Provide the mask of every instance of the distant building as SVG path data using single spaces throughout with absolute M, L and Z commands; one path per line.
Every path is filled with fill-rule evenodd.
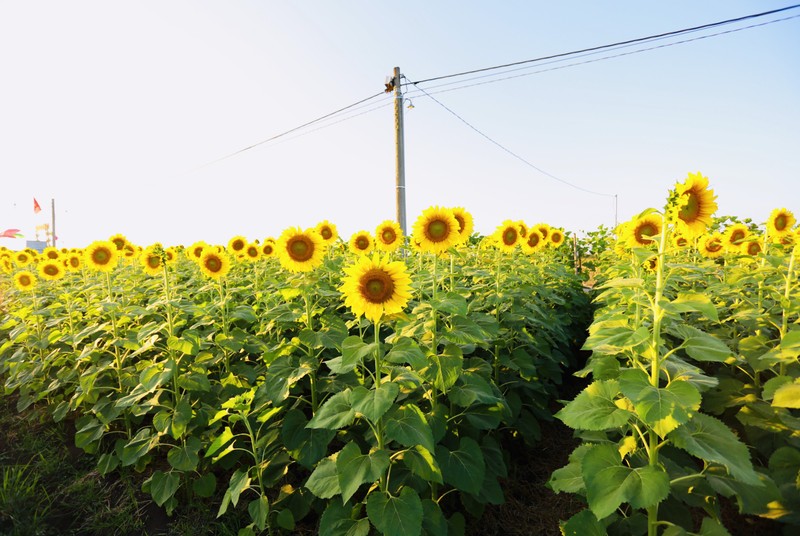
M 36 250 L 38 253 L 42 253 L 45 248 L 49 244 L 45 241 L 37 240 L 26 240 L 26 247 Z

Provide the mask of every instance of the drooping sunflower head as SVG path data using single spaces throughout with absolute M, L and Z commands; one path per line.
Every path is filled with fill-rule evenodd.
M 364 255 L 369 253 L 374 249 L 375 245 L 374 239 L 372 237 L 369 232 L 362 230 L 353 234 L 350 238 L 348 243 L 348 247 L 351 252 L 355 254 Z
M 527 254 L 531 254 L 537 252 L 547 245 L 547 240 L 545 240 L 539 230 L 535 228 L 530 228 L 526 237 L 521 243 L 522 250 Z
M 642 266 L 646 271 L 651 273 L 655 273 L 658 266 L 658 255 L 652 255 L 645 260 L 642 264 Z
M 292 227 L 283 231 L 276 245 L 277 252 L 281 265 L 286 269 L 292 272 L 308 272 L 321 265 L 324 259 L 325 249 L 325 243 L 314 228 L 303 230 L 297 227 Z
M 61 257 L 61 251 L 54 247 L 48 246 L 41 252 L 41 257 L 46 259 L 57 260 Z
M 65 268 L 71 272 L 78 271 L 82 268 L 83 264 L 83 256 L 82 252 L 69 252 L 64 260 Z
M 330 244 L 336 241 L 338 237 L 337 227 L 332 223 L 327 220 L 324 220 L 316 225 L 315 229 L 325 244 Z
M 704 257 L 712 259 L 720 257 L 725 253 L 724 238 L 721 233 L 716 232 L 701 237 L 698 244 L 698 248 L 700 252 Z
M 375 233 L 375 245 L 376 249 L 386 252 L 391 252 L 396 250 L 404 243 L 404 238 L 402 230 L 400 226 L 396 221 L 390 220 L 386 220 L 377 226 Z
M 117 233 L 108 238 L 108 242 L 112 243 L 115 247 L 120 252 L 124 250 L 126 245 L 130 243 L 126 237 L 122 234 Z
M 510 220 L 506 220 L 499 226 L 498 226 L 492 236 L 495 242 L 495 245 L 502 251 L 511 252 L 520 243 L 521 237 L 519 230 L 518 222 Z
M 727 227 L 723 235 L 725 248 L 729 251 L 734 252 L 739 252 L 744 244 L 746 239 L 750 235 L 750 231 L 746 224 L 736 223 Z
M 143 249 L 143 250 L 140 254 L 139 259 L 143 269 L 148 275 L 155 276 L 162 274 L 162 268 L 165 258 L 165 253 L 162 246 L 159 244 L 154 244 Z
M 262 256 L 267 258 L 275 256 L 276 252 L 276 243 L 274 238 L 269 237 L 264 240 L 261 246 L 261 250 Z
M 187 257 L 191 260 L 196 262 L 200 260 L 205 249 L 209 248 L 209 246 L 206 242 L 202 241 L 198 241 L 193 244 L 185 250 Z
M 544 223 L 539 223 L 531 227 L 538 230 L 544 239 L 548 238 L 551 227 L 548 224 Z
M 657 214 L 650 213 L 633 219 L 625 228 L 625 238 L 628 244 L 631 248 L 638 247 L 646 247 L 655 245 L 654 237 L 658 235 L 662 232 L 662 217 Z
M 695 237 L 701 235 L 712 222 L 712 216 L 718 207 L 714 191 L 708 188 L 708 179 L 700 173 L 689 173 L 687 179 L 682 183 L 677 184 L 671 194 L 667 209 L 668 219 L 676 223 L 679 231 L 688 237 Z
M 796 219 L 792 212 L 784 208 L 776 208 L 771 213 L 766 223 L 767 233 L 770 239 L 776 243 L 781 243 L 783 237 L 792 233 L 792 227 L 796 224 Z
M 228 251 L 231 255 L 236 256 L 241 256 L 246 248 L 248 243 L 245 237 L 238 235 L 231 238 L 228 243 Z
M 39 275 L 43 280 L 54 281 L 62 278 L 66 272 L 62 262 L 59 260 L 47 259 L 40 263 L 37 270 Z
M 229 272 L 231 263 L 228 255 L 224 250 L 219 250 L 211 248 L 207 248 L 203 253 L 198 263 L 201 271 L 207 276 L 214 279 L 219 279 L 223 277 Z
M 104 272 L 111 272 L 117 265 L 119 258 L 119 251 L 113 242 L 103 241 L 95 241 L 84 250 L 84 262 L 92 270 Z
M 34 289 L 36 284 L 36 279 L 35 275 L 31 272 L 27 270 L 23 270 L 15 274 L 14 279 L 14 283 L 17 289 L 21 291 L 30 291 Z
M 459 245 L 467 242 L 472 234 L 474 229 L 474 221 L 473 216 L 462 207 L 453 207 L 451 210 L 459 225 Z
M 688 238 L 683 235 L 679 233 L 675 233 L 672 237 L 672 245 L 677 249 L 684 249 L 690 246 L 691 242 Z
M 523 240 L 527 236 L 529 229 L 527 225 L 524 221 L 520 220 L 516 222 L 520 236 Z
M 565 236 L 563 232 L 559 229 L 551 228 L 548 238 L 548 245 L 555 247 L 558 247 L 565 242 Z
M 364 316 L 373 322 L 379 322 L 384 316 L 400 313 L 406 305 L 411 296 L 410 287 L 411 282 L 405 263 L 401 261 L 390 261 L 389 256 L 383 256 L 376 254 L 371 257 L 365 255 L 360 257 L 351 265 L 344 269 L 345 275 L 340 291 L 344 294 L 345 305 L 349 306 L 357 317 Z
M 438 255 L 443 253 L 452 246 L 457 244 L 459 240 L 459 224 L 452 210 L 444 207 L 432 206 L 425 210 L 417 219 L 413 228 L 413 238 L 419 245 L 421 251 L 433 253 Z
M 252 242 L 247 245 L 244 250 L 244 258 L 251 262 L 256 262 L 261 256 L 261 245 L 255 242 Z

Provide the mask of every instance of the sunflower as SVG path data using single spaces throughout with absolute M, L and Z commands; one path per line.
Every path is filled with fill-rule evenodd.
M 234 256 L 239 257 L 243 256 L 248 243 L 245 237 L 238 235 L 230 239 L 227 246 L 228 252 Z
M 117 264 L 119 255 L 118 250 L 113 242 L 103 241 L 95 241 L 86 248 L 84 252 L 84 256 L 85 264 L 94 270 L 106 272 L 112 271 Z
M 49 246 L 42 251 L 41 256 L 43 258 L 54 260 L 58 260 L 61 256 L 61 251 L 55 247 Z
M 548 239 L 548 244 L 554 247 L 558 247 L 565 242 L 565 236 L 563 232 L 559 229 L 551 229 Z
M 266 238 L 261 246 L 261 252 L 263 257 L 273 257 L 276 253 L 275 246 L 275 242 L 274 238 Z
M 396 221 L 390 220 L 386 220 L 377 226 L 375 233 L 375 245 L 376 249 L 386 252 L 391 252 L 396 250 L 403 244 L 403 233 L 401 227 Z
M 451 209 L 459 225 L 458 235 L 459 233 L 459 243 L 466 243 L 472 234 L 474 229 L 474 221 L 473 216 L 462 207 L 455 207 Z
M 417 219 L 413 228 L 413 237 L 417 242 L 423 252 L 430 252 L 438 255 L 444 252 L 450 247 L 458 243 L 459 237 L 459 224 L 451 209 L 437 206 L 432 206 L 425 210 Z
M 658 255 L 652 255 L 645 260 L 642 264 L 642 266 L 646 271 L 651 273 L 655 273 L 658 266 Z
M 39 264 L 37 270 L 39 275 L 43 280 L 54 281 L 60 279 L 64 276 L 65 270 L 62 261 L 51 259 L 47 259 Z
M 118 251 L 124 250 L 126 245 L 130 244 L 127 238 L 122 234 L 117 233 L 108 238 L 108 242 L 112 243 Z
M 672 213 L 678 226 L 679 231 L 688 237 L 695 237 L 705 232 L 706 227 L 712 223 L 712 216 L 718 208 L 713 190 L 708 189 L 708 179 L 699 173 L 689 173 L 684 183 L 676 185 L 674 193 L 676 197 Z
M 675 233 L 672 237 L 672 243 L 675 248 L 679 249 L 683 249 L 689 246 L 691 243 L 689 239 L 683 235 L 679 233 Z
M 15 274 L 14 279 L 14 283 L 17 289 L 24 291 L 33 290 L 36 284 L 36 279 L 35 275 L 31 271 L 24 270 Z
M 209 246 L 206 242 L 202 241 L 197 241 L 184 251 L 186 255 L 191 261 L 199 262 L 205 249 L 209 248 Z
M 164 249 L 165 258 L 164 258 L 166 265 L 171 265 L 177 262 L 178 256 L 178 252 L 175 246 L 171 246 Z
M 14 262 L 18 267 L 22 267 L 26 266 L 33 261 L 33 257 L 27 250 L 22 250 L 17 252 L 14 256 Z
M 762 250 L 761 240 L 751 240 L 744 243 L 742 249 L 743 252 L 751 256 L 755 256 L 759 254 Z
M 796 224 L 796 219 L 792 212 L 784 208 L 776 208 L 771 213 L 766 223 L 767 233 L 771 240 L 776 243 L 782 243 L 782 238 L 792 233 L 792 227 Z
M 11 274 L 13 272 L 14 266 L 12 261 L 10 257 L 4 256 L 0 256 L 0 271 L 1 271 L 7 274 Z
M 152 276 L 156 276 L 161 274 L 164 259 L 162 255 L 164 251 L 160 244 L 154 244 L 145 248 L 140 255 L 139 259 L 145 273 Z
M 713 259 L 722 256 L 725 252 L 724 241 L 723 234 L 716 232 L 701 237 L 698 247 L 699 251 L 704 257 Z
M 741 251 L 744 242 L 750 233 L 749 229 L 745 224 L 738 223 L 728 226 L 723 235 L 725 248 L 729 251 L 736 252 Z
M 542 236 L 543 239 L 547 239 L 551 228 L 548 224 L 544 223 L 538 223 L 531 228 L 539 231 Z
M 375 247 L 375 242 L 369 232 L 361 230 L 355 233 L 350 237 L 348 244 L 349 249 L 352 253 L 359 254 L 369 254 Z
M 286 269 L 292 272 L 305 272 L 310 271 L 322 264 L 324 258 L 325 248 L 324 242 L 315 229 L 311 228 L 304 231 L 297 227 L 285 229 L 278 240 L 276 247 L 281 265 Z
M 401 312 L 406 305 L 411 296 L 410 287 L 411 281 L 405 263 L 401 261 L 390 261 L 388 255 L 384 256 L 376 254 L 371 257 L 365 255 L 358 258 L 353 265 L 348 266 L 344 270 L 346 275 L 339 290 L 345 295 L 345 305 L 349 306 L 357 317 L 364 316 L 373 322 L 379 322 L 383 316 Z
M 83 265 L 83 256 L 82 252 L 70 252 L 66 254 L 64 261 L 65 268 L 70 271 L 76 271 L 80 270 Z
M 547 243 L 538 229 L 534 228 L 530 228 L 527 235 L 523 241 L 522 239 L 521 246 L 522 250 L 527 254 L 531 254 L 542 249 Z
M 492 235 L 495 241 L 496 246 L 503 251 L 509 252 L 513 251 L 521 239 L 518 223 L 510 220 L 505 220 L 496 230 Z
M 521 238 L 525 238 L 527 236 L 529 229 L 525 222 L 521 220 L 519 220 L 516 222 Z
M 639 247 L 647 247 L 655 244 L 654 236 L 659 235 L 662 231 L 662 219 L 660 215 L 650 213 L 630 221 L 624 231 L 626 240 L 630 248 Z
M 336 241 L 338 237 L 338 232 L 336 226 L 328 221 L 324 220 L 316 225 L 315 229 L 319 235 L 323 240 L 325 244 L 330 244 Z
M 248 243 L 243 252 L 243 255 L 245 259 L 251 262 L 255 262 L 260 258 L 261 254 L 261 246 L 257 242 Z
M 209 248 L 203 252 L 198 264 L 201 270 L 205 275 L 214 279 L 219 279 L 227 274 L 230 269 L 230 259 L 228 255 L 225 251 L 219 251 Z

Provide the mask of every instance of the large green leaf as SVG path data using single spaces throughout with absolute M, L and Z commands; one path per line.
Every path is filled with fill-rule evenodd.
M 443 480 L 441 470 L 432 453 L 424 447 L 420 445 L 416 445 L 403 453 L 403 461 L 412 473 L 427 481 L 442 484 Z
M 470 372 L 463 372 L 456 383 L 448 394 L 449 399 L 455 404 L 462 407 L 468 407 L 474 404 L 496 404 L 502 400 L 494 391 L 490 383 L 480 375 Z
M 378 481 L 388 468 L 390 463 L 388 450 L 374 450 L 364 456 L 356 442 L 349 442 L 338 454 L 336 461 L 336 468 L 343 501 L 347 502 L 363 483 L 370 483 Z
M 399 392 L 399 387 L 396 383 L 390 382 L 384 382 L 379 387 L 372 389 L 368 389 L 362 386 L 358 386 L 352 391 L 350 399 L 352 408 L 357 414 L 362 414 L 373 423 L 377 423 L 380 418 L 391 408 L 393 403 Z
M 229 443 L 234 437 L 234 435 L 230 427 L 225 427 L 222 433 L 215 438 L 207 449 L 205 453 L 205 457 L 211 457 L 216 453 L 223 447 Z
M 162 506 L 175 494 L 180 484 L 180 479 L 179 475 L 171 472 L 165 473 L 159 470 L 155 470 L 150 479 L 150 493 L 157 505 Z
M 422 500 L 423 514 L 423 534 L 426 536 L 448 536 L 448 526 L 447 521 L 438 503 L 429 499 Z
M 397 497 L 375 490 L 367 497 L 367 513 L 370 521 L 380 533 L 386 536 L 419 536 L 422 530 L 423 512 L 422 503 L 416 491 L 408 486 L 404 486 Z
M 479 445 L 471 437 L 461 437 L 458 450 L 451 451 L 442 445 L 437 445 L 435 452 L 436 460 L 441 468 L 444 481 L 462 491 L 476 495 L 480 492 L 484 479 L 486 469 L 483 455 Z
M 695 413 L 690 420 L 670 433 L 670 438 L 675 446 L 683 449 L 689 453 L 704 460 L 721 464 L 728 468 L 733 477 L 744 483 L 758 485 L 760 481 L 758 475 L 753 469 L 749 454 L 748 449 L 728 427 L 720 421 L 712 417 L 699 413 Z
M 686 339 L 683 344 L 687 354 L 694 359 L 698 361 L 717 362 L 724 362 L 729 358 L 733 357 L 733 353 L 725 343 L 718 339 L 706 333 L 702 333 Z
M 425 375 L 434 385 L 441 392 L 447 392 L 452 385 L 454 385 L 463 369 L 463 354 L 461 349 L 457 346 L 449 343 L 444 349 L 442 354 L 433 355 L 429 356 L 429 366 Z
M 284 417 L 281 429 L 281 434 L 285 447 L 298 462 L 308 469 L 312 469 L 317 462 L 324 457 L 327 451 L 327 446 L 336 434 L 335 430 L 307 428 L 308 420 L 300 409 L 295 408 L 288 411 Z
M 377 348 L 376 343 L 365 343 L 360 336 L 348 336 L 342 343 L 342 355 L 341 372 L 348 372 L 352 370 L 358 365 L 363 363 L 365 358 L 375 352 Z
M 230 494 L 230 501 L 235 507 L 237 504 L 241 493 L 250 488 L 251 479 L 247 471 L 239 469 L 237 469 L 232 475 L 229 482 L 228 491 Z
M 636 329 L 627 325 L 604 327 L 590 334 L 584 344 L 583 349 L 606 354 L 615 354 L 632 348 L 641 344 L 650 339 L 650 331 L 645 327 L 640 327 Z
M 675 299 L 669 302 L 664 302 L 660 304 L 664 310 L 671 313 L 698 312 L 715 322 L 720 322 L 716 308 L 707 295 L 700 293 L 679 293 Z
M 563 536 L 606 536 L 607 532 L 592 511 L 587 509 L 580 512 L 574 515 L 560 526 L 561 532 Z
M 398 407 L 387 415 L 385 419 L 385 433 L 386 439 L 395 441 L 407 447 L 412 447 L 416 445 L 421 445 L 431 452 L 433 452 L 435 447 L 432 430 L 421 410 L 415 404 L 407 404 Z
M 386 363 L 399 364 L 409 364 L 413 369 L 418 371 L 422 369 L 426 366 L 427 362 L 425 354 L 419 346 L 413 339 L 406 337 L 402 337 L 395 341 L 390 351 L 386 354 L 385 359 Z
M 465 316 L 467 315 L 467 301 L 461 294 L 453 292 L 448 292 L 439 294 L 429 302 L 434 310 L 449 314 Z
M 123 448 L 120 456 L 121 466 L 127 466 L 135 464 L 141 457 L 145 455 L 153 448 L 157 445 L 159 440 L 157 435 L 153 436 L 150 428 L 142 428 Z
M 606 380 L 604 381 L 595 381 L 582 391 L 577 397 L 554 415 L 571 428 L 595 431 L 607 430 L 619 427 L 627 423 L 631 416 L 630 412 L 614 403 L 620 392 L 618 380 Z
M 196 469 L 199 462 L 199 452 L 202 447 L 202 442 L 198 437 L 192 436 L 186 439 L 185 445 L 173 446 L 167 454 L 167 458 L 170 465 L 175 469 L 179 471 L 192 471 Z
M 328 499 L 341 493 L 335 459 L 329 457 L 321 460 L 306 482 L 305 485 L 314 495 L 322 499 Z
M 636 468 L 623 465 L 619 453 L 614 445 L 599 444 L 592 447 L 584 456 L 582 462 L 582 470 L 586 487 L 589 507 L 599 520 L 611 515 L 625 501 L 635 508 L 645 508 L 656 505 L 669 495 L 670 483 L 669 475 L 659 466 L 647 466 Z
M 800 384 L 797 379 L 795 382 L 782 385 L 775 390 L 772 402 L 772 406 L 776 407 L 791 408 L 795 409 L 800 408 Z
M 355 412 L 351 406 L 350 400 L 351 390 L 347 389 L 331 396 L 319 409 L 306 426 L 309 428 L 317 428 L 334 430 L 342 428 L 351 424 L 355 418 Z
M 780 350 L 782 359 L 795 360 L 800 356 L 800 329 L 795 327 L 786 333 L 780 341 Z
M 620 390 L 632 401 L 641 420 L 650 426 L 662 438 L 680 425 L 688 421 L 691 413 L 699 409 L 701 401 L 701 396 L 698 390 L 688 382 L 680 380 L 671 381 L 666 388 L 659 388 L 651 385 L 648 376 L 644 371 L 637 369 L 630 369 L 623 372 L 620 376 Z
M 368 536 L 370 529 L 370 524 L 368 518 L 353 519 L 353 508 L 348 504 L 342 504 L 341 499 L 335 499 L 328 501 L 327 507 L 320 518 L 319 529 L 319 536 Z

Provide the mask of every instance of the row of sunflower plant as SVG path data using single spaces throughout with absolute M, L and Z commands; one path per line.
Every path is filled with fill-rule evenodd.
M 431 207 L 421 214 L 408 238 L 394 222 L 383 222 L 373 234 L 361 231 L 345 242 L 330 221 L 311 229 L 287 228 L 279 238 L 253 242 L 237 235 L 224 247 L 199 242 L 184 248 L 136 247 L 119 234 L 79 251 L 0 252 L 2 302 L 0 368 L 5 396 L 15 393 L 20 411 L 34 403 L 49 408 L 55 420 L 74 423 L 76 445 L 96 457 L 100 473 L 135 470 L 145 474 L 144 490 L 170 513 L 184 501 L 218 501 L 218 516 L 246 510 L 251 521 L 239 534 L 290 531 L 301 521 L 316 523 L 320 534 L 442 535 L 463 532 L 463 508 L 474 514 L 504 499 L 499 480 L 507 475 L 504 441 L 538 441 L 540 420 L 550 418 L 548 405 L 589 321 L 574 311 L 588 311 L 588 299 L 563 247 L 564 232 L 548 226 L 506 220 L 489 238 L 474 236 L 472 217 L 466 210 Z
M 800 523 L 800 294 L 797 283 L 796 265 L 800 236 L 793 213 L 785 209 L 774 210 L 763 227 L 731 218 L 715 220 L 716 198 L 705 177 L 695 172 L 671 191 L 663 211 L 647 210 L 619 228 L 617 246 L 603 255 L 596 302 L 598 306 L 584 347 L 592 353 L 582 375 L 591 377 L 592 383 L 555 415 L 574 430 L 582 442 L 570 455 L 568 465 L 553 472 L 549 484 L 554 491 L 583 495 L 589 507 L 562 524 L 565 534 L 729 535 L 722 516 L 724 498 L 737 501 L 741 513 L 766 517 L 796 528 Z

